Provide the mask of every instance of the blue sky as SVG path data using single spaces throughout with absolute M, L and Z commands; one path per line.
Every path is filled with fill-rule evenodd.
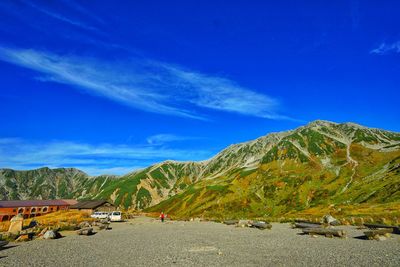
M 318 118 L 338 122 L 352 121 L 367 126 L 399 131 L 400 39 L 400 3 L 396 1 L 306 1 L 230 1 L 170 1 L 52 1 L 15 0 L 0 2 L 0 167 L 30 169 L 44 166 L 55 167 L 77 167 L 91 174 L 121 174 L 164 160 L 205 160 L 230 144 L 246 141 L 273 132 L 292 129 Z

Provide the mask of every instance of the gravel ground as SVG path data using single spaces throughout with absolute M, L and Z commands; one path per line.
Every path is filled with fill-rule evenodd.
M 102 231 L 92 236 L 85 236 L 69 235 L 57 240 L 39 240 L 23 243 L 14 243 L 0 251 L 0 266 L 159 266 L 163 265 L 192 266 L 323 266 L 400 266 L 400 235 L 393 235 L 385 241 L 363 240 L 355 237 L 364 235 L 361 230 L 357 230 L 353 227 L 340 227 L 347 231 L 349 235 L 347 239 L 316 237 L 301 234 L 300 230 L 290 228 L 289 224 L 273 224 L 272 230 L 261 230 L 249 228 L 242 228 L 209 222 L 168 222 L 162 223 L 149 218 L 140 217 L 129 222 L 112 224 L 112 230 Z

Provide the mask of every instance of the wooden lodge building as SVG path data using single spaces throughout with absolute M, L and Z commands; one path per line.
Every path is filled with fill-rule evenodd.
M 0 201 L 0 221 L 9 221 L 13 217 L 18 214 L 22 214 L 25 219 L 43 215 L 53 212 L 61 210 L 68 210 L 70 206 L 77 203 L 77 201 L 69 199 L 67 200 L 20 200 Z
M 77 203 L 68 207 L 71 209 L 79 210 L 91 214 L 96 211 L 109 212 L 116 210 L 116 207 L 112 204 L 105 200 L 87 200 L 85 201 L 80 201 Z

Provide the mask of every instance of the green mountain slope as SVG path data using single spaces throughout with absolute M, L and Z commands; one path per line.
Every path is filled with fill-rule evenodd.
M 400 133 L 368 128 L 352 123 L 337 124 L 325 121 L 316 121 L 292 131 L 270 134 L 251 141 L 230 146 L 209 160 L 201 162 L 183 162 L 167 161 L 118 177 L 108 176 L 90 177 L 80 171 L 72 169 L 59 169 L 51 170 L 46 168 L 30 171 L 0 170 L 0 192 L 4 199 L 49 198 L 69 197 L 82 198 L 105 198 L 124 208 L 144 209 L 148 211 L 164 211 L 177 216 L 207 216 L 212 217 L 224 215 L 239 216 L 252 216 L 277 215 L 294 210 L 302 210 L 320 205 L 341 204 L 399 202 L 400 198 L 399 192 L 400 176 Z
M 213 175 L 213 179 L 202 179 L 187 190 L 147 210 L 149 211 L 164 211 L 180 216 L 204 216 L 209 217 L 228 216 L 276 216 L 294 210 L 302 210 L 319 205 L 398 202 L 400 198 L 399 190 L 400 180 L 400 134 L 368 128 L 353 124 L 338 124 L 321 121 L 317 121 L 296 130 L 265 137 L 249 142 L 233 146 L 222 152 L 216 157 L 229 166 L 229 162 L 234 162 L 234 168 L 229 168 L 221 175 Z
M 44 199 L 67 198 L 77 198 L 89 195 L 98 191 L 100 187 L 110 181 L 116 180 L 117 176 L 100 176 L 93 178 L 90 177 L 82 171 L 72 168 L 64 168 L 50 169 L 46 167 L 40 169 L 25 171 L 17 171 L 9 169 L 0 169 L 0 195 L 2 200 L 27 199 Z

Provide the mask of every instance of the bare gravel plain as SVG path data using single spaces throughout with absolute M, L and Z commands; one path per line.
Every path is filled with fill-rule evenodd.
M 55 240 L 39 240 L 23 243 L 14 243 L 0 251 L 0 266 L 181 266 L 400 266 L 400 235 L 393 235 L 385 241 L 365 240 L 356 237 L 363 235 L 362 231 L 350 226 L 340 227 L 346 230 L 349 235 L 347 239 L 316 237 L 301 234 L 299 229 L 291 229 L 289 224 L 273 224 L 272 230 L 261 230 L 250 228 L 240 228 L 212 222 L 187 222 L 175 221 L 162 223 L 150 218 L 140 217 L 123 223 L 112 223 L 112 230 L 101 231 L 91 236 L 81 236 L 70 234 L 63 238 Z

